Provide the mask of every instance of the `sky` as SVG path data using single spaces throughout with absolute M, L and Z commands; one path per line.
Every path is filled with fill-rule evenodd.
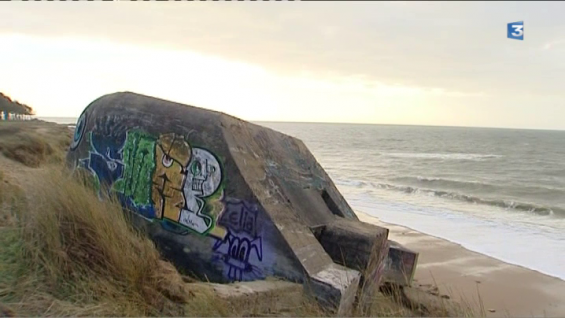
M 34 107 L 38 116 L 75 117 L 92 101 L 103 95 L 119 91 L 129 91 L 224 112 L 251 121 L 331 122 L 553 129 L 565 129 L 565 2 L 369 2 L 365 1 L 317 2 L 7 2 L 0 7 L 0 91 L 23 103 Z M 524 21 L 524 41 L 506 38 L 508 22 Z

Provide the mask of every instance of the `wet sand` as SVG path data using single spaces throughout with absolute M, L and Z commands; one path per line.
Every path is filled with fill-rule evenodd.
M 396 241 L 407 247 L 420 253 L 413 285 L 425 290 L 437 285 L 440 294 L 450 296 L 454 301 L 466 303 L 479 308 L 481 300 L 487 317 L 565 317 L 565 281 L 520 266 L 509 264 L 491 257 L 468 250 L 459 245 L 440 238 L 421 233 L 408 228 L 397 225 L 385 223 L 376 218 L 357 211 L 357 214 L 362 221 L 390 228 L 389 239 Z M 532 257 L 535 257 L 535 251 L 532 251 Z

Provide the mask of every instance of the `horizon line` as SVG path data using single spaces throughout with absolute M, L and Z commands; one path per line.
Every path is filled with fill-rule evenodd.
M 530 130 L 553 131 L 565 131 L 565 129 L 559 129 L 537 128 L 527 128 L 505 127 L 481 126 L 460 126 L 438 125 L 412 124 L 398 124 L 376 123 L 358 123 L 336 122 L 318 122 L 296 121 L 282 121 L 260 120 L 254 120 L 249 122 L 264 123 L 278 123 L 301 124 L 327 124 L 350 125 L 366 125 L 389 126 L 401 126 L 424 127 L 447 128 L 461 128 L 484 129 L 494 129 L 517 130 Z
M 512 127 L 505 127 L 483 126 L 460 126 L 438 125 L 412 124 L 400 124 L 378 123 L 364 123 L 342 122 L 320 122 L 298 121 L 288 121 L 266 120 L 247 120 L 242 118 L 240 119 L 255 123 L 277 123 L 300 124 L 324 124 L 347 125 L 365 125 L 388 126 L 400 126 L 423 127 L 446 128 L 460 128 L 483 129 L 493 129 L 516 130 L 527 130 L 550 131 L 565 131 L 565 129 L 534 128 Z M 71 118 L 75 119 L 79 117 L 51 116 L 35 116 L 35 118 Z

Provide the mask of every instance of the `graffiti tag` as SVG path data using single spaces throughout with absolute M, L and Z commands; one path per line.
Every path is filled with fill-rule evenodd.
M 253 238 L 244 233 L 235 234 L 229 232 L 223 240 L 218 240 L 213 247 L 216 256 L 212 261 L 221 261 L 224 265 L 224 275 L 231 281 L 246 281 L 264 278 L 262 270 L 254 264 L 262 261 L 263 257 L 262 245 L 262 241 L 261 237 L 257 237 Z
M 258 212 L 256 207 L 239 200 L 234 200 L 225 202 L 225 209 L 218 223 L 225 226 L 235 233 L 244 232 L 253 237 L 257 236 L 256 226 Z

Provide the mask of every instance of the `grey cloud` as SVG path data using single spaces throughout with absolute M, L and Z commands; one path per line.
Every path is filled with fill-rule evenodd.
M 5 3 L 1 8 L 0 32 L 50 36 L 75 36 L 107 39 L 118 42 L 190 50 L 263 65 L 277 72 L 291 74 L 305 69 L 320 74 L 356 75 L 391 84 L 395 83 L 465 92 L 483 92 L 491 94 L 517 94 L 524 93 L 563 96 L 562 84 L 565 79 L 565 61 L 562 50 L 543 50 L 544 45 L 565 34 L 565 2 L 414 2 L 396 3 L 374 2 L 330 2 L 320 3 L 292 2 L 241 2 L 95 3 Z M 506 23 L 525 20 L 525 41 L 506 40 Z

